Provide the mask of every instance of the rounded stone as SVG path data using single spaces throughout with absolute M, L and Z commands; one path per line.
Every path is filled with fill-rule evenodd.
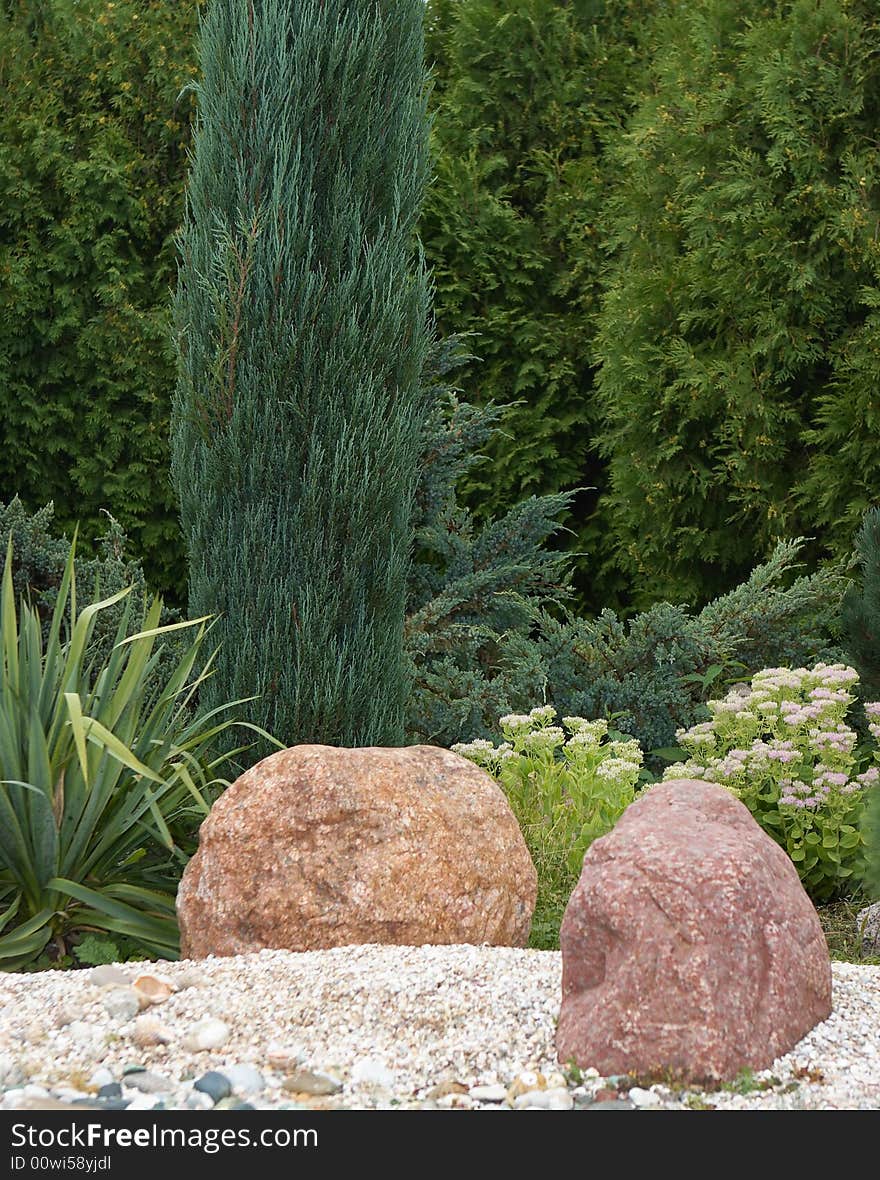
M 230 1035 L 230 1029 L 225 1022 L 215 1018 L 205 1018 L 191 1027 L 185 1035 L 182 1042 L 184 1049 L 191 1052 L 198 1052 L 216 1049 L 226 1043 Z
M 242 1093 L 257 1093 L 264 1088 L 265 1082 L 262 1074 L 255 1066 L 247 1064 L 237 1064 L 239 1065 L 224 1066 L 219 1072 L 227 1079 L 233 1090 Z
M 451 751 L 430 747 L 345 749 L 305 744 L 273 754 L 245 773 L 218 799 L 200 830 L 199 849 L 185 870 L 177 896 L 182 954 L 188 958 L 249 953 L 268 947 L 298 951 L 365 943 L 524 945 L 528 938 L 536 892 L 536 874 L 516 820 L 502 791 L 486 772 Z
M 299 1070 L 284 1079 L 282 1085 L 284 1090 L 291 1093 L 302 1093 L 314 1096 L 328 1096 L 338 1093 L 342 1088 L 342 1084 L 336 1079 L 328 1075 L 308 1070 Z
M 131 988 L 110 986 L 103 997 L 103 1005 L 107 1013 L 115 1019 L 124 1022 L 131 1020 L 136 1016 L 140 1009 L 140 1004 L 136 993 Z
M 95 987 L 126 986 L 131 983 L 131 976 L 120 968 L 111 964 L 96 966 L 88 972 L 88 980 Z
M 175 1083 L 166 1077 L 148 1070 L 139 1070 L 125 1075 L 125 1087 L 136 1089 L 143 1094 L 155 1095 L 171 1092 L 175 1087 Z
M 232 1087 L 228 1078 L 222 1073 L 215 1071 L 209 1071 L 194 1082 L 193 1089 L 208 1095 L 215 1103 L 230 1096 L 232 1092 Z

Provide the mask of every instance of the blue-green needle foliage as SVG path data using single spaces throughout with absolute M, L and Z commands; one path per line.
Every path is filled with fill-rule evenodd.
M 420 379 L 429 341 L 429 281 L 416 244 L 415 226 L 427 177 L 428 137 L 421 0 L 348 3 L 341 0 L 219 0 L 211 6 L 201 32 L 201 79 L 176 308 L 180 377 L 173 410 L 173 471 L 189 558 L 191 611 L 220 616 L 221 649 L 215 677 L 204 688 L 213 700 L 259 695 L 251 717 L 287 743 L 317 741 L 341 745 L 401 744 L 409 674 L 403 643 L 406 585 L 413 539 L 413 504 L 427 403 Z

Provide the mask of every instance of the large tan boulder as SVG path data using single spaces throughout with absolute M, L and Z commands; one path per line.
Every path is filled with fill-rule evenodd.
M 189 958 L 245 953 L 269 947 L 299 951 L 361 943 L 525 945 L 536 899 L 536 873 L 516 821 L 500 788 L 487 773 L 453 752 L 433 747 L 345 749 L 305 744 L 272 754 L 243 775 L 219 798 L 201 828 L 199 849 L 184 872 L 177 898 L 182 954 Z
M 740 801 L 718 785 L 690 780 L 660 782 L 628 808 L 612 832 L 591 845 L 562 923 L 562 1004 L 557 1030 L 558 1060 L 595 1068 L 602 1074 L 672 1075 L 695 1081 L 730 1079 L 745 1069 L 763 1070 L 831 1012 L 831 967 L 823 930 L 789 857 L 763 830 Z

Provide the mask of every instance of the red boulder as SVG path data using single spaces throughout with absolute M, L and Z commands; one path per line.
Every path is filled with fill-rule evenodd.
M 629 807 L 613 831 L 590 846 L 560 931 L 563 962 L 562 1002 L 556 1041 L 559 1060 L 608 1074 L 671 1075 L 690 1081 L 730 1080 L 744 1069 L 763 1070 L 831 1012 L 831 968 L 826 942 L 816 913 L 787 854 L 765 834 L 742 803 L 720 786 L 691 780 L 673 780 L 655 785 Z

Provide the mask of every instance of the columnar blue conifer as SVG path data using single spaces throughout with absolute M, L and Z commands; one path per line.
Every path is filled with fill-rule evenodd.
M 202 29 L 198 110 L 176 301 L 179 377 L 173 413 L 173 474 L 189 556 L 191 613 L 219 615 L 220 654 L 210 690 L 211 703 L 258 694 L 250 716 L 284 741 L 352 745 L 401 743 L 408 687 L 403 632 L 420 443 L 426 411 L 420 378 L 428 344 L 429 282 L 418 252 L 415 227 L 427 175 L 427 125 L 421 0 L 213 0 Z

